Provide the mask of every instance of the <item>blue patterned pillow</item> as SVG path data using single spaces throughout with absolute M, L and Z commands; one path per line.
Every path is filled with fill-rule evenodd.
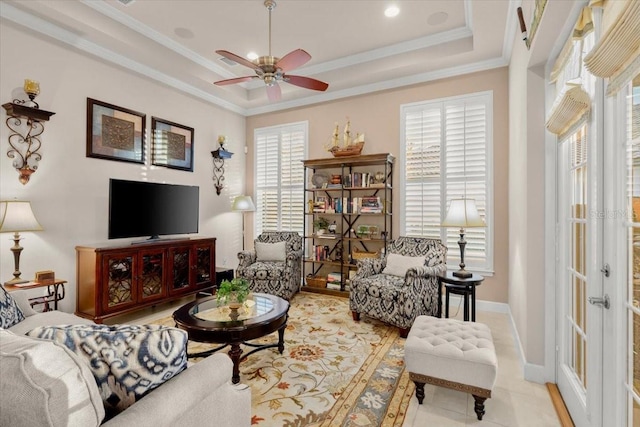
M 108 418 L 124 410 L 149 392 L 185 369 L 187 365 L 187 333 L 179 329 L 157 325 L 62 325 L 56 326 L 39 327 L 27 332 L 29 336 L 47 339 L 63 344 L 81 358 L 87 362 L 98 384 Z
M 11 327 L 24 320 L 25 318 L 23 313 L 14 300 L 4 288 L 5 287 L 0 286 L 0 328 L 6 329 Z

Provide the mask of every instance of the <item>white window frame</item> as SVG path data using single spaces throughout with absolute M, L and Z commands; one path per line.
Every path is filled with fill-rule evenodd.
M 401 105 L 400 118 L 400 147 L 399 164 L 400 200 L 405 202 L 407 185 L 406 178 L 407 153 L 406 136 L 406 117 L 409 111 L 414 111 L 418 108 L 431 109 L 440 107 L 443 112 L 446 104 L 457 104 L 467 101 L 480 101 L 486 104 L 486 203 L 484 220 L 487 226 L 486 235 L 486 256 L 484 264 L 480 265 L 467 262 L 465 256 L 466 269 L 488 276 L 494 275 L 494 203 L 493 196 L 494 192 L 493 167 L 493 90 L 469 94 Z M 456 238 L 456 243 L 452 243 L 451 236 L 452 232 L 458 235 L 456 230 L 449 227 L 443 227 L 440 231 L 440 238 L 445 245 L 447 241 L 447 233 L 449 233 L 449 239 L 447 259 L 447 263 L 452 268 L 456 268 L 460 260 L 460 251 Z M 441 157 L 441 189 L 440 222 L 444 219 L 450 200 L 462 196 L 458 194 L 446 195 L 446 175 L 444 171 L 444 162 Z M 400 235 L 407 235 L 405 204 L 401 202 L 398 210 L 400 214 Z M 441 156 L 446 152 L 443 140 L 441 147 Z M 443 129 L 445 122 L 441 115 L 441 125 Z M 445 199 L 443 204 L 441 198 Z
M 254 238 L 263 231 L 282 231 L 282 218 L 281 211 L 278 212 L 277 226 L 277 230 L 264 230 L 261 223 L 261 207 L 258 196 L 259 192 L 268 187 L 259 187 L 258 153 L 260 148 L 258 138 L 265 136 L 276 136 L 280 147 L 282 140 L 282 136 L 287 133 L 296 132 L 303 132 L 303 152 L 299 164 L 302 180 L 299 185 L 299 189 L 300 197 L 302 201 L 300 215 L 301 226 L 299 230 L 283 230 L 286 231 L 296 231 L 303 236 L 304 212 L 304 169 L 302 161 L 307 157 L 308 143 L 308 121 L 297 122 L 254 129 L 254 170 L 255 183 L 254 190 L 254 199 L 256 206 L 256 212 L 254 216 Z M 276 186 L 268 186 L 277 190 L 277 197 L 280 204 L 282 200 L 282 158 L 278 157 L 278 174 L 279 179 Z M 297 188 L 297 186 L 289 186 L 288 188 Z

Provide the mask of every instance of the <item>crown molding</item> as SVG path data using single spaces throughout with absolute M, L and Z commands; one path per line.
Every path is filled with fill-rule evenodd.
M 25 27 L 29 30 L 37 32 L 62 42 L 76 49 L 87 53 L 157 81 L 221 107 L 246 116 L 246 110 L 232 103 L 194 87 L 180 80 L 160 72 L 152 68 L 96 44 L 83 38 L 76 34 L 51 23 L 43 19 L 22 11 L 7 3 L 3 3 L 0 9 L 0 17 Z
M 303 67 L 296 70 L 296 74 L 311 76 L 352 66 L 372 61 L 384 59 L 392 56 L 426 48 L 474 36 L 472 32 L 468 27 L 460 27 L 458 28 L 419 38 L 371 50 L 306 67 Z M 248 89 L 251 90 L 264 87 L 264 83 L 257 81 L 247 84 Z
M 328 92 L 319 94 L 296 100 L 281 102 L 277 104 L 246 109 L 246 115 L 250 116 L 268 113 L 294 108 L 361 95 L 369 94 L 375 92 L 437 80 L 507 66 L 508 62 L 502 57 L 495 58 L 464 65 L 414 75 L 360 86 L 333 92 Z
M 511 57 L 515 37 L 514 34 L 518 30 L 516 17 L 517 15 L 517 8 L 521 6 L 522 0 L 516 0 L 518 1 L 511 0 L 509 4 L 507 15 L 507 19 L 505 28 L 505 32 L 503 42 L 503 50 L 502 55 L 505 61 L 509 62 Z
M 139 21 L 120 11 L 114 7 L 102 1 L 88 0 L 80 0 L 83 4 L 136 32 L 160 45 L 213 72 L 220 75 L 225 78 L 233 78 L 238 76 L 225 68 L 185 47 L 181 44 L 155 30 Z
M 3 2 L 0 11 L 0 17 L 26 28 L 26 30 L 39 33 L 61 42 L 73 48 L 171 87 L 209 103 L 244 116 L 251 116 L 294 108 L 411 85 L 497 68 L 508 65 L 509 59 L 502 56 L 474 63 L 442 69 L 336 91 L 317 94 L 300 99 L 252 108 L 244 108 L 195 87 L 183 81 L 158 71 L 150 67 L 105 48 L 57 25 Z M 390 50 L 399 53 L 396 48 L 414 50 L 466 37 L 472 36 L 471 28 L 464 27 L 384 48 L 377 49 L 359 54 L 366 58 L 376 58 L 390 55 Z M 315 66 L 340 65 L 344 58 Z M 465 12 L 471 7 L 465 1 Z M 314 68 L 308 66 L 307 71 Z

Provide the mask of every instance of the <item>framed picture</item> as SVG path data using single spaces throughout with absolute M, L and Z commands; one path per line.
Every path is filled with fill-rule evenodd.
M 146 115 L 142 113 L 92 99 L 87 97 L 87 149 L 86 156 L 90 157 L 137 163 L 144 163 L 144 135 L 146 124 Z
M 188 171 L 193 171 L 193 159 L 194 129 L 189 127 L 155 117 L 152 117 L 152 164 L 159 166 Z

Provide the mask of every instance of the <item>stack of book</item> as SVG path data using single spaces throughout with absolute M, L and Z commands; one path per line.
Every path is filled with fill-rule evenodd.
M 327 283 L 326 287 L 329 289 L 337 290 L 341 290 L 342 274 L 339 272 L 332 272 L 328 274 L 327 279 Z M 349 285 L 345 283 L 345 287 L 344 290 L 348 291 L 349 289 Z
M 383 207 L 381 202 L 380 197 L 371 196 L 373 197 L 362 197 L 360 201 L 359 212 L 362 213 L 376 213 L 378 214 L 383 212 Z

